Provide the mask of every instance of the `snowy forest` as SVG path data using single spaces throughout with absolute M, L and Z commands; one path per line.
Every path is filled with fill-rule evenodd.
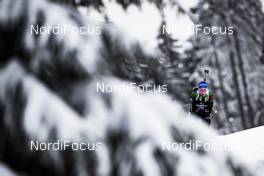
M 0 176 L 7 176 L 221 176 L 260 176 L 264 170 L 264 160 L 257 164 L 248 164 L 231 151 L 213 151 L 200 148 L 194 151 L 178 151 L 164 150 L 164 144 L 186 143 L 189 141 L 200 140 L 204 142 L 214 142 L 217 137 L 264 125 L 264 41 L 264 13 L 261 0 L 78 0 L 0 0 Z M 214 96 L 214 105 L 212 113 L 212 123 L 210 127 L 202 123 L 189 113 L 191 93 L 198 83 L 204 79 L 204 70 L 209 70 L 207 80 Z M 87 142 L 95 144 L 94 151 L 50 150 L 31 151 L 32 141 L 51 143 L 58 140 L 79 143 Z M 118 91 L 98 91 L 98 85 L 114 85 Z M 135 83 L 136 89 L 142 91 L 119 91 L 130 83 Z M 87 29 L 82 26 L 89 26 L 88 34 L 84 35 L 79 31 L 70 31 L 70 29 Z M 144 91 L 144 86 L 152 88 L 150 92 Z M 57 28 L 57 35 L 51 30 Z

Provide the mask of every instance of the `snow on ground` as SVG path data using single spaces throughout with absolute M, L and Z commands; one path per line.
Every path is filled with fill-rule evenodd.
M 263 9 L 264 4 L 264 0 L 260 0 L 260 1 L 262 5 L 262 11 L 264 11 L 264 7 Z
M 230 134 L 229 135 L 221 136 L 216 140 L 218 140 L 228 146 L 232 152 L 245 161 L 250 164 L 262 162 L 264 162 L 264 126 L 260 126 L 262 127 L 258 127 Z

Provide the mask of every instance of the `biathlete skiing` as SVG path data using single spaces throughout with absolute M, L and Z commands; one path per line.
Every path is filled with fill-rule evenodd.
M 213 99 L 213 94 L 209 87 L 208 83 L 206 81 L 206 77 L 204 80 L 204 81 L 199 82 L 197 86 L 198 87 L 194 87 L 191 96 L 191 107 L 190 112 L 195 115 L 210 126 L 211 122 L 211 114 L 213 107 L 214 100 Z M 205 77 L 206 75 L 207 74 L 209 74 L 209 70 L 205 70 Z

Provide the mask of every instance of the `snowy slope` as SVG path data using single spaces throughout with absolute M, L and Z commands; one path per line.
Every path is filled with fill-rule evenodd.
M 4 46 L 5 41 L 12 41 L 9 48 L 28 48 L 28 50 L 17 51 L 1 50 L 5 59 L 1 60 L 0 81 L 0 113 L 0 133 L 1 140 L 0 151 L 1 161 L 8 166 L 0 167 L 0 175 L 6 176 L 10 170 L 21 171 L 26 174 L 42 176 L 51 175 L 91 175 L 100 176 L 104 175 L 127 176 L 139 175 L 146 176 L 188 176 L 252 176 L 247 166 L 225 152 L 216 152 L 208 151 L 202 148 L 196 151 L 164 150 L 162 144 L 186 143 L 193 140 L 209 141 L 215 139 L 214 132 L 203 124 L 187 119 L 187 114 L 181 109 L 179 104 L 173 103 L 169 97 L 157 94 L 142 94 L 135 92 L 128 93 L 116 92 L 109 94 L 101 92 L 96 92 L 96 83 L 116 84 L 116 78 L 102 77 L 99 66 L 106 70 L 110 65 L 103 67 L 103 61 L 120 54 L 108 50 L 110 45 L 125 46 L 120 57 L 127 56 L 133 56 L 133 48 L 131 42 L 121 39 L 120 35 L 110 29 L 106 29 L 110 39 L 95 37 L 84 37 L 67 35 L 61 38 L 47 36 L 36 38 L 25 34 L 19 41 L 11 36 L 22 35 L 14 30 L 14 26 L 24 26 L 37 23 L 43 17 L 38 15 L 42 13 L 45 18 L 45 23 L 52 25 L 60 22 L 75 25 L 74 21 L 68 19 L 70 16 L 65 9 L 49 2 L 32 0 L 24 6 L 21 0 L 14 1 L 5 0 L 5 5 L 0 6 L 0 23 L 0 28 L 8 37 L 0 42 L 0 46 Z M 30 139 L 48 143 L 57 140 L 69 140 L 75 142 L 101 142 L 105 149 L 94 153 L 70 152 L 47 150 L 42 153 L 34 152 L 27 152 Z M 14 17 L 14 7 L 18 8 L 20 12 L 26 11 L 25 15 L 20 17 Z M 17 24 L 17 21 L 25 21 L 25 25 Z M 62 13 L 56 14 L 50 13 L 49 10 Z M 53 45 L 47 42 L 50 37 Z M 21 5 L 21 8 L 17 7 L 11 4 Z M 135 57 L 142 57 L 137 52 Z M 14 55 L 18 57 L 8 58 Z
M 264 12 L 263 8 L 264 4 L 264 0 L 260 0 L 260 1 L 262 5 L 262 9 Z
M 233 153 L 237 154 L 239 156 L 245 161 L 249 163 L 263 162 L 264 160 L 264 126 L 260 126 L 262 127 L 258 127 L 246 130 L 231 134 L 219 137 L 218 141 L 219 140 L 223 143 L 229 146 Z

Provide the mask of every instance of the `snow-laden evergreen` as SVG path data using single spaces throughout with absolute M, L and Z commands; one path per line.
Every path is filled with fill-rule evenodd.
M 191 7 L 198 3 L 189 5 L 164 1 L 160 1 L 155 3 L 134 1 L 127 3 L 127 1 L 111 2 L 112 5 L 106 7 L 108 1 L 100 2 L 80 1 L 80 5 L 74 1 L 68 1 L 63 4 L 40 0 L 2 0 L 0 4 L 0 84 L 0 176 L 15 173 L 30 175 L 47 175 L 58 176 L 65 175 L 126 176 L 130 175 L 159 176 L 191 175 L 196 176 L 244 176 L 257 175 L 246 164 L 231 153 L 224 151 L 214 151 L 201 149 L 194 151 L 177 150 L 173 151 L 164 150 L 163 143 L 183 143 L 191 140 L 214 141 L 217 133 L 193 118 L 189 119 L 178 101 L 184 99 L 177 90 L 182 88 L 188 96 L 188 89 L 184 89 L 181 85 L 188 84 L 187 74 L 192 73 L 188 69 L 195 70 L 194 65 L 182 56 L 182 52 L 178 51 L 173 34 L 160 38 L 161 45 L 159 45 L 160 28 L 163 23 L 170 24 L 167 14 L 162 12 L 162 8 L 170 7 L 177 13 L 183 13 L 185 19 L 194 17 Z M 133 91 L 126 93 L 120 91 L 109 93 L 97 92 L 96 87 L 97 83 L 104 83 L 121 85 L 125 79 L 139 83 L 163 84 L 167 83 L 171 86 L 169 92 L 177 101 L 173 102 L 169 96 L 159 93 L 140 93 Z M 102 35 L 83 36 L 76 34 L 56 35 L 30 35 L 30 24 L 53 26 L 59 23 L 66 24 L 70 26 L 95 25 L 101 24 L 102 28 Z M 67 140 L 75 142 L 103 143 L 103 148 L 99 151 L 29 151 L 30 140 L 35 140 L 43 142 L 53 142 L 57 140 Z M 113 11 L 106 9 L 111 6 L 122 15 L 136 14 L 144 16 L 148 13 L 155 14 L 158 19 L 154 26 L 147 36 L 140 36 L 147 31 L 130 31 L 129 26 L 122 26 L 121 22 L 115 21 L 112 15 Z M 180 73 L 175 67 L 184 69 Z M 124 21 L 130 18 L 125 16 Z M 141 20 L 145 22 L 143 16 Z M 164 60 L 159 59 L 164 56 Z

